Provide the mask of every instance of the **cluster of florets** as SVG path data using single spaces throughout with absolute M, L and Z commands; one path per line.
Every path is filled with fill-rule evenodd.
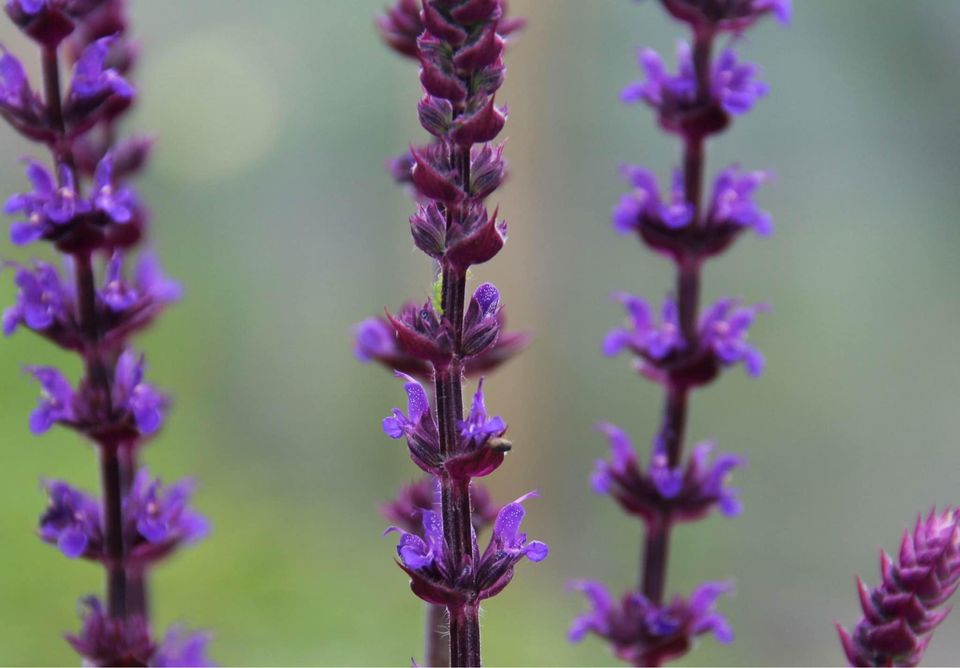
M 479 381 L 470 412 L 458 425 L 458 440 L 455 448 L 445 454 L 441 454 L 439 429 L 435 415 L 423 386 L 412 377 L 397 373 L 406 381 L 404 386 L 408 399 L 408 409 L 406 415 L 398 408 L 394 408 L 392 415 L 383 420 L 383 431 L 393 439 L 406 438 L 411 458 L 422 470 L 434 476 L 465 480 L 488 475 L 501 465 L 505 455 L 512 446 L 503 437 L 508 427 L 500 416 L 487 416 L 482 385 L 484 380 Z
M 933 631 L 949 614 L 951 607 L 943 607 L 960 585 L 960 510 L 947 509 L 939 513 L 932 510 L 926 519 L 918 518 L 913 532 L 906 531 L 903 536 L 897 562 L 882 551 L 880 565 L 882 584 L 870 590 L 859 577 L 857 583 L 864 617 L 849 634 L 841 625 L 837 627 L 846 656 L 852 666 L 916 666 L 922 657 Z
M 426 510 L 422 512 L 423 532 L 411 533 L 393 526 L 387 532 L 398 532 L 401 536 L 397 549 L 400 567 L 411 577 L 411 587 L 415 594 L 429 603 L 455 607 L 489 598 L 500 592 L 512 580 L 514 567 L 524 557 L 536 563 L 546 558 L 549 551 L 547 545 L 539 541 L 529 541 L 520 528 L 525 512 L 521 502 L 537 494 L 529 493 L 500 509 L 496 516 L 490 541 L 484 552 L 480 555 L 474 532 L 472 560 L 467 565 L 455 563 L 445 543 L 441 515 L 433 510 Z
M 160 644 L 152 640 L 147 622 L 140 616 L 133 616 L 125 620 L 120 620 L 109 617 L 100 601 L 93 596 L 82 600 L 82 627 L 80 633 L 68 635 L 67 639 L 74 649 L 93 666 L 147 666 L 156 668 L 173 667 L 198 667 L 211 665 L 206 657 L 210 636 L 204 633 L 188 632 L 178 626 L 171 627 Z
M 689 23 L 697 34 L 719 33 L 724 31 L 738 34 L 766 15 L 771 14 L 780 22 L 786 24 L 790 21 L 792 10 L 791 0 L 661 0 L 665 8 L 677 19 Z
M 207 521 L 188 506 L 194 487 L 192 481 L 184 480 L 169 486 L 163 486 L 159 479 L 152 479 L 147 469 L 140 469 L 123 502 L 124 540 L 130 547 L 129 558 L 131 563 L 143 566 L 164 558 L 179 546 L 189 544 L 204 537 L 209 529 Z M 102 561 L 108 559 L 104 544 L 103 520 L 100 500 L 61 481 L 53 480 L 45 483 L 49 499 L 48 507 L 40 519 L 39 535 L 43 541 L 55 545 L 66 557 Z
M 744 465 L 743 457 L 731 454 L 720 454 L 711 462 L 710 457 L 714 444 L 708 441 L 695 446 L 685 466 L 671 466 L 660 442 L 654 444 L 649 466 L 644 471 L 628 435 L 619 428 L 609 424 L 599 426 L 610 442 L 611 452 L 610 461 L 598 459 L 592 481 L 595 493 L 611 495 L 626 512 L 636 515 L 649 524 L 682 522 L 700 519 L 717 506 L 726 517 L 739 514 L 741 506 L 737 490 L 726 486 L 731 470 Z
M 607 356 L 615 356 L 626 349 L 637 357 L 636 367 L 639 372 L 654 381 L 676 386 L 695 387 L 712 381 L 724 367 L 742 363 L 751 376 L 760 376 L 764 367 L 764 357 L 746 339 L 757 312 L 764 310 L 764 306 L 740 306 L 736 299 L 721 299 L 707 309 L 701 317 L 695 341 L 691 344 L 685 338 L 681 330 L 676 300 L 668 296 L 662 303 L 660 322 L 656 321 L 650 306 L 644 299 L 620 292 L 616 297 L 624 306 L 628 315 L 628 327 L 611 329 L 604 341 L 603 350 Z
M 622 234 L 636 233 L 653 250 L 678 260 L 691 253 L 700 258 L 707 258 L 725 251 L 741 232 L 750 228 L 759 236 L 768 236 L 773 233 L 772 217 L 755 202 L 754 196 L 761 184 L 770 177 L 766 172 L 757 171 L 742 173 L 736 165 L 729 166 L 720 172 L 715 179 L 712 196 L 700 222 L 696 221 L 693 207 L 684 199 L 685 186 L 682 171 L 674 171 L 669 197 L 662 197 L 655 174 L 642 167 L 627 165 L 621 171 L 634 190 L 622 196 L 613 210 L 613 229 Z
M 579 642 L 591 632 L 607 640 L 617 658 L 637 666 L 657 666 L 687 653 L 698 635 L 712 633 L 722 643 L 733 642 L 733 633 L 726 619 L 713 609 L 717 599 L 732 590 L 729 584 L 721 582 L 706 583 L 699 586 L 688 599 L 677 595 L 669 604 L 658 606 L 636 591 L 626 592 L 619 601 L 615 601 L 602 584 L 595 582 L 576 582 L 571 587 L 584 593 L 592 606 L 591 611 L 575 619 L 567 635 L 572 642 Z

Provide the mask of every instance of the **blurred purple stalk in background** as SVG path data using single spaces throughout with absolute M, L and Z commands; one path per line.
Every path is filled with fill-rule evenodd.
M 738 61 L 731 44 L 759 19 L 770 12 L 786 24 L 790 13 L 790 0 L 661 0 L 665 10 L 692 30 L 692 41 L 677 45 L 677 74 L 670 73 L 658 53 L 644 49 L 638 57 L 647 79 L 627 87 L 621 97 L 626 104 L 642 102 L 652 108 L 663 131 L 677 136 L 682 142 L 681 166 L 672 175 L 670 190 L 664 195 L 653 172 L 629 164 L 621 171 L 633 189 L 613 209 L 613 226 L 619 234 L 636 234 L 650 249 L 669 258 L 676 268 L 676 290 L 662 302 L 659 320 L 648 302 L 629 294 L 615 295 L 628 313 L 627 326 L 610 331 L 602 347 L 608 357 L 627 351 L 634 356 L 636 372 L 663 386 L 665 395 L 662 423 L 653 443 L 649 465 L 644 469 L 626 433 L 610 424 L 600 426 L 611 443 L 611 459 L 598 462 L 592 485 L 596 492 L 612 496 L 625 511 L 643 520 L 645 535 L 638 586 L 616 601 L 599 582 L 577 582 L 573 587 L 586 593 L 593 610 L 577 618 L 570 630 L 570 640 L 579 641 L 592 632 L 608 641 L 616 657 L 636 665 L 658 665 L 687 653 L 697 636 L 711 632 L 723 643 L 734 637 L 725 619 L 713 609 L 718 598 L 733 586 L 720 582 L 702 584 L 689 597 L 677 596 L 665 603 L 670 531 L 676 523 L 700 519 L 717 506 L 725 515 L 736 515 L 741 508 L 735 491 L 724 486 L 731 470 L 744 464 L 742 457 L 723 453 L 710 460 L 713 443 L 701 443 L 684 461 L 683 450 L 691 390 L 712 383 L 724 368 L 741 363 L 752 377 L 762 373 L 764 359 L 745 339 L 760 306 L 741 306 L 736 299 L 722 299 L 700 312 L 701 269 L 706 260 L 723 252 L 748 228 L 763 236 L 772 232 L 771 218 L 754 203 L 754 193 L 767 176 L 762 172 L 741 172 L 735 164 L 718 172 L 711 197 L 704 201 L 706 139 L 725 130 L 735 116 L 745 114 L 766 91 L 755 66 Z M 715 42 L 726 33 L 732 42 L 715 56 Z

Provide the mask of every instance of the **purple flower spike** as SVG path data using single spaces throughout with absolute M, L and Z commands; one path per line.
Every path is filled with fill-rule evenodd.
M 73 488 L 63 481 L 53 480 L 44 482 L 49 498 L 49 502 L 46 510 L 40 519 L 39 535 L 44 542 L 56 545 L 65 556 L 72 559 L 83 557 L 97 560 L 103 556 L 103 538 L 100 507 L 99 501 L 91 496 Z
M 591 611 L 575 619 L 567 635 L 572 642 L 581 642 L 590 632 L 608 640 L 617 658 L 635 665 L 661 665 L 665 662 L 683 655 L 691 649 L 697 636 L 712 633 L 720 643 L 730 643 L 733 639 L 733 634 L 725 618 L 714 610 L 717 599 L 732 589 L 728 583 L 706 583 L 697 588 L 688 599 L 677 596 L 668 605 L 659 606 L 651 602 L 639 592 L 627 592 L 619 602 L 613 599 L 602 584 L 594 582 L 575 582 L 571 588 L 584 592 L 592 607 Z
M 132 417 L 137 428 L 141 434 L 148 435 L 157 431 L 162 424 L 164 414 L 167 404 L 166 398 L 143 380 L 145 364 L 144 355 L 137 356 L 132 350 L 125 350 L 117 360 L 113 389 L 113 402 L 116 407 L 126 409 Z
M 837 628 L 846 657 L 852 666 L 916 666 L 921 660 L 934 629 L 947 617 L 951 608 L 943 606 L 960 585 L 960 511 L 948 508 L 938 514 L 933 509 L 926 519 L 918 518 L 913 532 L 905 531 L 896 562 L 885 553 L 881 553 L 882 584 L 871 590 L 858 578 L 857 583 L 864 617 L 850 633 L 837 623 Z
M 38 435 L 47 431 L 56 423 L 71 424 L 75 418 L 73 405 L 74 399 L 73 388 L 63 375 L 57 370 L 51 367 L 31 366 L 26 369 L 41 385 L 42 395 L 30 416 L 29 424 L 31 432 Z
M 699 443 L 693 450 L 685 466 L 670 467 L 660 444 L 655 444 L 649 467 L 645 471 L 640 465 L 629 437 L 624 431 L 613 425 L 601 424 L 598 429 L 608 437 L 611 449 L 611 460 L 598 460 L 592 479 L 592 485 L 596 493 L 611 495 L 626 512 L 640 517 L 649 524 L 665 520 L 671 523 L 695 521 L 705 516 L 716 506 L 725 516 L 734 516 L 740 513 L 738 490 L 726 486 L 731 470 L 744 465 L 743 458 L 730 454 L 719 454 L 711 464 L 709 460 L 714 446 L 709 442 Z

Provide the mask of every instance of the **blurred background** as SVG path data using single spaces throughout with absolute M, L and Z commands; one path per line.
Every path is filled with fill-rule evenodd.
M 141 0 L 133 5 L 135 32 L 142 38 L 141 103 L 129 126 L 158 136 L 156 160 L 140 186 L 155 215 L 153 234 L 169 272 L 185 283 L 187 298 L 142 339 L 156 382 L 176 397 L 167 428 L 145 453 L 150 467 L 167 480 L 194 474 L 202 484 L 197 503 L 215 524 L 213 536 L 159 569 L 152 581 L 156 618 L 213 629 L 217 661 L 244 665 L 403 664 L 421 655 L 421 605 L 392 561 L 395 539 L 384 537 L 376 506 L 417 475 L 403 445 L 382 435 L 379 420 L 403 400 L 400 384 L 380 368 L 358 364 L 351 355 L 351 324 L 430 291 L 431 269 L 409 239 L 410 202 L 382 170 L 384 160 L 425 135 L 416 123 L 417 71 L 380 44 L 371 20 L 387 0 Z M 959 264 L 960 100 L 960 3 L 883 0 L 802 0 L 788 30 L 768 20 L 741 44 L 744 57 L 761 63 L 772 94 L 708 149 L 711 171 L 731 161 L 777 173 L 760 198 L 776 219 L 777 234 L 766 242 L 749 235 L 705 274 L 706 297 L 733 294 L 775 307 L 755 325 L 753 340 L 768 356 L 768 373 L 755 383 L 738 368 L 694 398 L 690 436 L 749 456 L 749 467 L 734 477 L 746 503 L 743 516 L 684 526 L 675 533 L 668 589 L 686 593 L 701 580 L 733 577 L 738 594 L 720 604 L 739 636 L 730 647 L 705 639 L 683 664 L 837 664 L 842 658 L 832 623 L 857 621 L 854 573 L 877 582 L 877 546 L 894 549 L 902 528 L 930 506 L 960 502 Z M 496 280 L 513 326 L 535 333 L 530 350 L 488 380 L 488 407 L 507 418 L 515 450 L 489 482 L 500 502 L 537 487 L 543 498 L 528 503 L 527 531 L 553 548 L 546 563 L 520 565 L 513 585 L 484 606 L 484 657 L 490 665 L 614 664 L 598 639 L 571 646 L 565 628 L 586 604 L 564 588 L 570 578 L 599 578 L 619 592 L 636 581 L 640 525 L 589 489 L 588 474 L 607 446 L 592 425 L 606 419 L 627 428 L 645 452 L 658 422 L 661 392 L 598 351 L 604 333 L 623 318 L 608 293 L 623 288 L 656 300 L 673 285 L 670 265 L 611 230 L 608 211 L 625 188 L 616 171 L 624 160 L 652 166 L 664 177 L 678 161 L 678 143 L 659 134 L 647 110 L 618 104 L 620 87 L 639 77 L 634 47 L 650 45 L 668 53 L 683 32 L 651 1 L 512 0 L 512 12 L 529 18 L 529 27 L 508 51 L 508 77 L 499 99 L 511 108 L 506 134 L 512 176 L 496 198 L 510 223 L 510 243 L 496 261 L 475 269 L 476 280 Z M 26 425 L 38 388 L 19 371 L 24 363 L 61 363 L 76 377 L 77 366 L 25 332 L 0 345 L 0 665 L 72 664 L 77 660 L 59 634 L 77 628 L 76 598 L 102 589 L 102 571 L 87 563 L 70 563 L 33 535 L 44 500 L 37 479 L 58 476 L 97 489 L 94 453 L 65 429 L 34 439 Z M 34 150 L 5 127 L 0 132 L 0 179 L 4 196 L 25 186 L 17 156 Z M 933 639 L 927 664 L 953 663 L 960 654 L 960 614 L 952 615 Z M 35 51 L 3 20 L 1 42 L 33 65 Z M 9 273 L 0 282 L 0 305 L 14 300 Z M 4 241 L 2 255 L 23 258 Z

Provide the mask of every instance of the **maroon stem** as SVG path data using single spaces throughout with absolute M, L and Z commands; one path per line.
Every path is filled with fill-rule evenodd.
M 144 566 L 133 563 L 128 563 L 126 589 L 127 611 L 129 615 L 148 618 L 148 594 Z M 121 491 L 124 499 L 128 496 L 132 487 L 137 472 L 137 451 L 136 444 L 132 442 L 122 443 L 119 450 L 121 473 Z M 128 536 L 128 541 L 125 548 L 129 555 L 132 548 Z
M 640 584 L 643 594 L 651 601 L 659 605 L 663 603 L 666 583 L 671 522 L 668 512 L 661 512 L 647 525 L 640 577 Z M 679 466 L 682 457 L 690 387 L 671 378 L 667 378 L 662 420 L 657 442 L 667 457 L 669 467 Z M 697 344 L 700 294 L 700 258 L 692 254 L 677 258 L 677 301 L 679 325 L 688 351 L 692 351 Z M 705 137 L 701 134 L 689 134 L 684 137 L 683 166 L 686 202 L 694 208 L 694 225 L 702 225 L 701 206 L 704 177 L 705 157 L 704 153 Z M 693 55 L 698 85 L 698 98 L 703 101 L 709 96 L 711 54 L 713 34 L 706 33 L 696 35 Z
M 464 308 L 466 293 L 466 272 L 459 267 L 443 266 L 442 271 L 441 310 L 452 326 L 454 343 L 452 359 L 449 364 L 435 368 L 436 401 L 440 439 L 440 454 L 443 459 L 459 450 L 459 422 L 463 420 L 463 401 L 462 397 L 463 365 L 460 351 L 462 341 Z M 470 479 L 455 479 L 443 474 L 441 478 L 441 513 L 446 547 L 454 564 L 460 569 L 469 565 L 473 558 L 470 487 Z M 466 614 L 461 607 L 448 607 L 450 629 L 449 658 L 451 666 L 480 666 L 479 619 L 477 614 Z M 461 185 L 466 192 L 470 179 L 470 147 L 451 147 L 451 161 L 456 166 Z M 448 227 L 463 213 L 458 206 L 447 206 Z
M 121 619 L 127 617 L 127 576 L 125 568 L 126 547 L 124 543 L 122 505 L 124 475 L 122 469 L 119 443 L 109 440 L 97 441 L 100 453 L 105 552 L 104 564 L 107 572 L 107 610 L 111 617 Z M 77 313 L 78 321 L 85 338 L 83 354 L 87 381 L 91 385 L 100 414 L 108 416 L 112 413 L 111 400 L 111 376 L 101 348 L 101 333 L 96 311 L 96 292 L 92 258 L 89 252 L 74 253 Z M 73 159 L 63 115 L 58 52 L 56 48 L 44 47 L 42 51 L 42 65 L 45 100 L 50 118 L 58 137 L 51 147 L 57 166 L 73 170 Z M 56 178 L 61 179 L 60 168 Z

